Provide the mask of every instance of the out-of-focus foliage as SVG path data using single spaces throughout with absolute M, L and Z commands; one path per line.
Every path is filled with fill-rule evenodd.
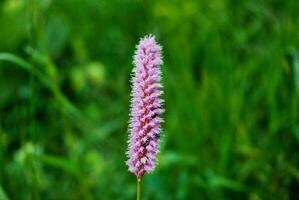
M 299 106 L 299 1 L 252 0 L 244 1 L 222 0 L 186 0 L 182 1 L 148 0 L 1 0 L 0 5 L 0 195 L 0 200 L 28 200 L 32 199 L 57 200 L 96 199 L 135 199 L 136 178 L 127 171 L 125 163 L 130 84 L 129 80 L 132 67 L 132 55 L 139 38 L 150 33 L 156 35 L 159 42 L 164 48 L 163 80 L 166 103 L 165 122 L 158 168 L 143 179 L 142 196 L 144 200 L 224 199 L 273 200 L 298 199 L 299 193 Z

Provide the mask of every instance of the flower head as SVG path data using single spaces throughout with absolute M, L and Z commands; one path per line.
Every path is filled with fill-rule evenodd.
M 157 161 L 156 155 L 158 152 L 161 128 L 160 130 L 160 125 L 163 120 L 159 116 L 163 111 L 161 108 L 163 101 L 160 97 L 162 86 L 160 83 L 161 78 L 161 74 L 159 66 L 162 64 L 161 55 L 161 47 L 156 42 L 154 36 L 148 35 L 141 39 L 136 49 L 134 59 L 134 65 L 132 79 L 132 88 L 131 97 L 132 95 L 129 129 L 130 134 L 129 139 L 128 159 L 127 163 L 129 170 L 136 175 L 139 180 L 143 176 L 145 172 L 149 172 L 154 169 Z

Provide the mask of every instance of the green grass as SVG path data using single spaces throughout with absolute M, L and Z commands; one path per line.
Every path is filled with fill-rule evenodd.
M 234 199 L 260 200 L 265 199 L 278 200 L 297 199 L 299 184 L 299 106 L 299 2 L 294 0 L 279 1 L 271 0 L 234 1 L 230 0 L 189 0 L 181 1 L 117 0 L 113 1 L 81 0 L 48 1 L 44 0 L 5 0 L 0 3 L 0 199 L 22 200 L 131 199 L 135 198 L 136 178 L 128 172 L 125 164 L 128 134 L 127 129 L 130 94 L 130 78 L 134 49 L 140 37 L 152 32 L 163 47 L 164 64 L 162 68 L 166 104 L 165 121 L 158 166 L 154 173 L 145 176 L 142 183 L 142 200 L 205 199 L 209 200 Z

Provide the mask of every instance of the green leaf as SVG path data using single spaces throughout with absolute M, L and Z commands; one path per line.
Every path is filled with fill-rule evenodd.
M 61 169 L 69 173 L 74 175 L 78 178 L 82 177 L 80 175 L 80 174 L 79 170 L 75 163 L 65 158 L 53 155 L 48 155 L 50 154 L 41 156 L 41 161 L 48 165 L 54 167 Z
M 52 81 L 45 75 L 38 70 L 31 64 L 29 63 L 25 60 L 24 59 L 12 54 L 8 53 L 0 53 L 0 61 L 5 61 L 13 63 L 37 77 L 54 95 L 60 102 L 62 104 L 62 108 L 68 112 L 69 113 L 76 116 L 76 117 L 83 118 L 81 113 L 64 95 L 58 87 L 54 83 L 54 81 Z
M 1 185 L 0 186 L 0 199 L 3 200 L 9 200 L 8 196 L 7 195 Z

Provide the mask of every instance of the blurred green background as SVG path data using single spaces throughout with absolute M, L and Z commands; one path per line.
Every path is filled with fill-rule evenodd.
M 166 104 L 165 121 L 158 166 L 153 174 L 147 174 L 143 179 L 142 200 L 184 200 L 195 199 L 218 200 L 226 199 L 273 200 L 298 199 L 299 193 L 299 56 L 299 0 L 249 0 L 245 1 L 223 0 L 181 0 L 147 0 L 1 0 L 0 8 L 0 200 L 56 200 L 99 199 L 110 200 L 135 199 L 136 179 L 125 166 L 128 134 L 127 130 L 130 92 L 130 76 L 132 68 L 132 57 L 139 38 L 150 33 L 156 35 L 158 41 L 163 47 L 164 64 L 162 68 Z

